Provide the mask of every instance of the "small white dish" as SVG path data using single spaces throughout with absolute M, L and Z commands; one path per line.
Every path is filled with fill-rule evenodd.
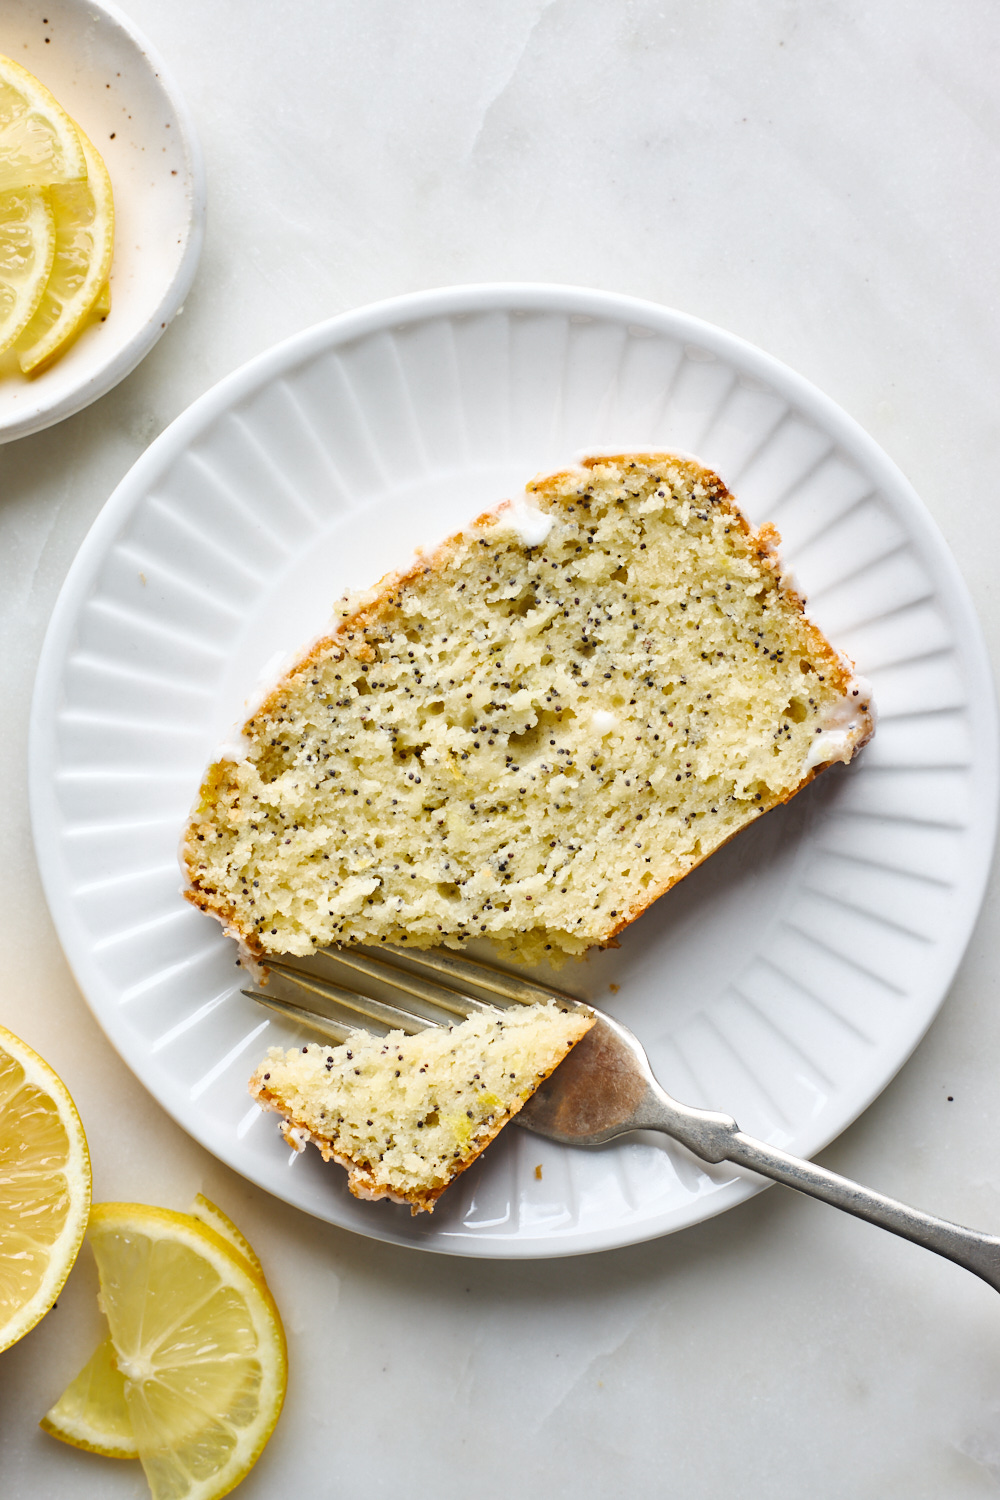
M 111 277 L 112 309 L 106 320 L 89 326 L 62 357 L 33 380 L 12 372 L 0 375 L 0 443 L 37 432 L 77 412 L 112 389 L 144 358 L 182 307 L 193 278 L 201 250 L 205 210 L 205 185 L 201 154 L 187 108 L 154 49 L 118 8 L 101 0 L 6 0 L 0 9 L 0 52 L 19 62 L 42 81 L 94 142 L 110 170 L 115 203 L 116 238 Z
M 568 1150 L 509 1128 L 429 1216 L 350 1198 L 343 1173 L 310 1150 L 295 1158 L 246 1094 L 247 1079 L 270 1043 L 292 1044 L 296 1031 L 241 998 L 235 948 L 216 923 L 183 901 L 175 851 L 204 770 L 245 709 L 263 664 L 315 636 L 344 588 L 363 586 L 585 447 L 686 449 L 718 470 L 755 524 L 774 519 L 814 617 L 872 681 L 881 719 L 874 741 L 850 768 L 837 767 L 721 850 L 624 933 L 620 948 L 565 967 L 556 980 L 618 1015 L 640 1035 L 661 1083 L 684 1102 L 731 1111 L 748 1132 L 810 1157 L 868 1105 L 909 1055 L 940 1005 L 971 932 L 989 871 L 997 814 L 997 731 L 991 672 L 973 608 L 945 544 L 908 483 L 862 429 L 799 376 L 727 333 L 651 303 L 578 288 L 516 285 L 454 288 L 401 298 L 339 317 L 266 352 L 203 396 L 155 441 L 115 491 L 80 550 L 54 612 L 39 667 L 30 733 L 31 807 L 38 859 L 53 918 L 82 990 L 115 1046 L 163 1106 L 213 1153 L 263 1187 L 316 1215 L 364 1234 L 425 1249 L 488 1257 L 558 1256 L 638 1241 L 703 1220 L 761 1188 L 731 1168 L 705 1169 L 669 1141 L 632 1139 L 595 1151 Z

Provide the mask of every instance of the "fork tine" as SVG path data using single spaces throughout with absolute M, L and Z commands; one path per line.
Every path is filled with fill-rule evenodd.
M 480 961 L 454 955 L 441 949 L 413 950 L 392 947 L 388 949 L 421 967 L 502 996 L 509 1000 L 528 1005 L 548 1000 L 575 1008 L 581 1007 L 585 1002 L 550 987 L 543 987 L 533 982 L 500 970 Z
M 336 948 L 324 949 L 325 956 L 377 980 L 381 980 L 404 992 L 453 1014 L 465 1017 L 471 1014 L 496 1009 L 489 1003 L 453 989 L 424 980 L 388 962 L 383 957 L 365 956 L 353 949 L 349 951 Z
M 354 991 L 343 988 L 313 974 L 308 974 L 289 965 L 269 958 L 266 966 L 281 976 L 308 992 L 333 1001 L 345 1008 L 394 1029 L 400 1029 L 410 1035 L 429 1027 L 440 1027 L 445 1023 L 400 1007 L 389 1005 Z
M 373 953 L 335 948 L 323 950 L 320 956 L 338 962 L 442 1012 L 463 1017 L 496 1009 L 496 1002 L 485 1001 L 465 992 L 468 984 L 506 1000 L 525 1005 L 554 1000 L 568 1008 L 580 1008 L 584 1003 L 571 996 L 497 969 L 488 964 L 439 949 L 412 951 L 393 946 Z M 359 1018 L 357 1024 L 364 1028 L 367 1022 L 413 1035 L 429 1027 L 436 1028 L 448 1025 L 448 1021 L 398 1004 L 389 1004 L 341 986 L 311 971 L 304 971 L 278 959 L 268 958 L 267 966 L 280 979 Z M 344 1041 L 354 1026 L 314 1008 L 276 996 L 243 989 L 242 994 L 338 1043 Z M 461 990 L 425 979 L 385 959 L 385 951 L 461 985 Z
M 244 988 L 241 993 L 248 998 L 284 1017 L 291 1019 L 329 1040 L 339 1044 L 345 1041 L 350 1032 L 349 1027 L 330 1018 L 322 1017 L 315 1012 L 310 1011 L 274 996 L 267 995 Z

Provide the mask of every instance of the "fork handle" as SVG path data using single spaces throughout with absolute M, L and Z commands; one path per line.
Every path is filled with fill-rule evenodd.
M 1000 1239 L 927 1214 L 816 1165 L 742 1133 L 733 1117 L 683 1106 L 657 1087 L 649 1099 L 649 1119 L 642 1122 L 646 1128 L 658 1129 L 678 1139 L 702 1160 L 717 1164 L 728 1161 L 786 1185 L 920 1245 L 966 1268 L 1000 1292 Z

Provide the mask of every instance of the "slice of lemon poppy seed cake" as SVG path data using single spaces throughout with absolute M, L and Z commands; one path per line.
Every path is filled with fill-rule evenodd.
M 348 1168 L 348 1188 L 358 1198 L 387 1198 L 410 1204 L 412 1213 L 432 1210 L 438 1197 L 481 1153 L 594 1023 L 594 1016 L 583 1008 L 565 1009 L 553 1002 L 476 1014 L 455 1025 L 407 1035 L 397 1030 L 382 1038 L 358 1030 L 339 1046 L 311 1045 L 285 1051 L 273 1047 L 250 1080 L 250 1091 L 261 1106 L 283 1116 L 282 1132 L 289 1144 L 300 1150 L 311 1140 L 326 1159 Z
M 849 761 L 873 730 L 868 691 L 806 615 L 800 597 L 782 581 L 773 528 L 751 529 L 717 475 L 675 454 L 600 457 L 530 484 L 525 498 L 485 515 L 402 576 L 391 576 L 290 671 L 245 726 L 240 749 L 210 767 L 183 843 L 189 900 L 217 917 L 253 954 L 305 954 L 332 943 L 456 944 L 485 935 L 522 960 L 577 953 L 606 942 L 735 833 L 798 792 L 830 761 Z

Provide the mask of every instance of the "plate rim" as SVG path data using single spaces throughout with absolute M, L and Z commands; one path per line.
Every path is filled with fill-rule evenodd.
M 202 252 L 205 230 L 207 187 L 204 160 L 193 117 L 168 65 L 138 26 L 111 0 L 85 0 L 86 13 L 123 33 L 133 43 L 174 114 L 191 181 L 186 224 L 186 238 L 183 253 L 172 278 L 138 330 L 118 352 L 77 386 L 53 404 L 37 402 L 8 420 L 0 419 L 0 445 L 38 433 L 71 417 L 108 393 L 136 368 L 165 333 L 189 294 Z
M 921 551 L 947 591 L 963 641 L 962 662 L 980 712 L 977 758 L 987 797 L 972 870 L 965 869 L 970 897 L 953 922 L 942 955 L 937 998 L 923 1007 L 900 1055 L 892 1059 L 854 1112 L 808 1149 L 811 1156 L 834 1140 L 869 1107 L 913 1053 L 942 1006 L 971 938 L 985 895 L 996 842 L 1000 787 L 996 773 L 999 763 L 997 702 L 988 650 L 969 590 L 936 523 L 903 473 L 859 423 L 805 377 L 741 337 L 679 310 L 624 294 L 546 282 L 486 282 L 436 288 L 388 298 L 340 314 L 298 332 L 255 355 L 195 399 L 137 459 L 99 512 L 71 564 L 53 609 L 40 654 L 29 720 L 29 807 L 37 861 L 49 909 L 68 962 L 87 1004 L 113 1047 L 162 1109 L 214 1156 L 245 1177 L 247 1171 L 155 1087 L 159 1069 L 150 1055 L 130 1046 L 128 1034 L 114 1035 L 88 987 L 101 979 L 90 971 L 89 951 L 76 951 L 73 908 L 60 897 L 59 837 L 49 807 L 54 738 L 48 735 L 71 631 L 113 539 L 165 467 L 227 409 L 294 364 L 380 329 L 436 316 L 489 311 L 554 311 L 609 317 L 628 326 L 652 322 L 657 332 L 694 341 L 729 359 L 735 354 L 751 371 L 789 397 L 847 451 L 858 455 L 879 484 L 903 500 Z M 706 1199 L 694 1199 L 665 1225 L 621 1225 L 548 1239 L 540 1236 L 436 1241 L 397 1234 L 388 1223 L 344 1224 L 325 1215 L 323 1220 L 368 1237 L 428 1252 L 489 1259 L 545 1259 L 608 1250 L 657 1238 L 711 1218 L 769 1186 L 734 1170 L 734 1178 Z M 311 1209 L 266 1184 L 264 1190 L 305 1211 Z

